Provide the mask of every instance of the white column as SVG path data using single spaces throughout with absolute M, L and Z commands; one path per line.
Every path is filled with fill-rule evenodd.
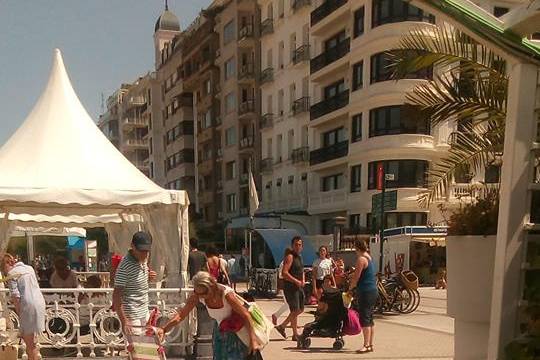
M 516 320 L 518 309 L 518 302 L 521 296 L 520 291 L 520 280 L 521 264 L 523 260 L 524 230 L 524 223 L 528 221 L 530 209 L 530 198 L 528 190 L 528 185 L 532 180 L 533 165 L 531 147 L 536 131 L 536 120 L 534 116 L 535 100 L 538 83 L 538 67 L 533 64 L 509 64 L 509 88 L 504 150 L 501 181 L 499 214 L 491 310 L 491 320 L 488 353 L 488 359 L 497 359 L 502 357 L 505 345 L 515 337 L 517 325 Z

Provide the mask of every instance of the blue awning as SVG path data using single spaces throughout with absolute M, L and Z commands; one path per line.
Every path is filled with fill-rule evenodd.
M 295 236 L 301 236 L 300 233 L 293 229 L 255 229 L 255 231 L 261 235 L 271 252 L 275 262 L 276 266 L 283 260 L 283 255 L 286 248 L 290 247 L 291 239 Z M 303 239 L 303 250 L 301 254 L 305 266 L 311 266 L 313 262 L 317 257 L 316 252 L 311 242 L 307 239 Z

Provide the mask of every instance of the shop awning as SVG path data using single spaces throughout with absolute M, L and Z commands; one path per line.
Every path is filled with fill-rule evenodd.
M 301 234 L 295 230 L 291 229 L 255 229 L 256 232 L 263 238 L 271 252 L 277 266 L 282 261 L 284 252 L 287 247 L 290 247 L 291 239 L 295 236 L 301 236 Z M 303 239 L 303 250 L 301 254 L 305 266 L 311 266 L 313 262 L 317 257 L 316 252 L 311 242 L 307 239 Z

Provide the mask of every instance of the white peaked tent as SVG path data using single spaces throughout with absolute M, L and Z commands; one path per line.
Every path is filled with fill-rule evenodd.
M 166 190 L 156 185 L 124 157 L 100 131 L 82 105 L 73 89 L 65 69 L 60 51 L 55 49 L 52 70 L 45 90 L 23 124 L 0 150 L 0 252 L 6 249 L 10 232 L 17 226 L 63 227 L 72 226 L 104 226 L 109 235 L 110 248 L 123 254 L 128 248 L 133 232 L 142 229 L 149 231 L 154 239 L 152 261 L 165 265 L 171 281 L 176 286 L 185 284 L 189 246 L 188 241 L 188 201 L 187 192 Z

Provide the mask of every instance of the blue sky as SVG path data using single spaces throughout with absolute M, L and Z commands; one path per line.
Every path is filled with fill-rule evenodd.
M 42 92 L 48 78 L 54 47 L 60 48 L 73 85 L 87 111 L 95 120 L 101 111 L 101 92 L 107 97 L 123 82 L 130 82 L 154 67 L 153 36 L 155 22 L 164 8 L 164 0 L 0 0 L 0 147 L 21 124 Z M 211 0 L 169 0 L 169 9 L 179 17 L 182 28 L 187 27 L 201 9 L 209 4 Z

